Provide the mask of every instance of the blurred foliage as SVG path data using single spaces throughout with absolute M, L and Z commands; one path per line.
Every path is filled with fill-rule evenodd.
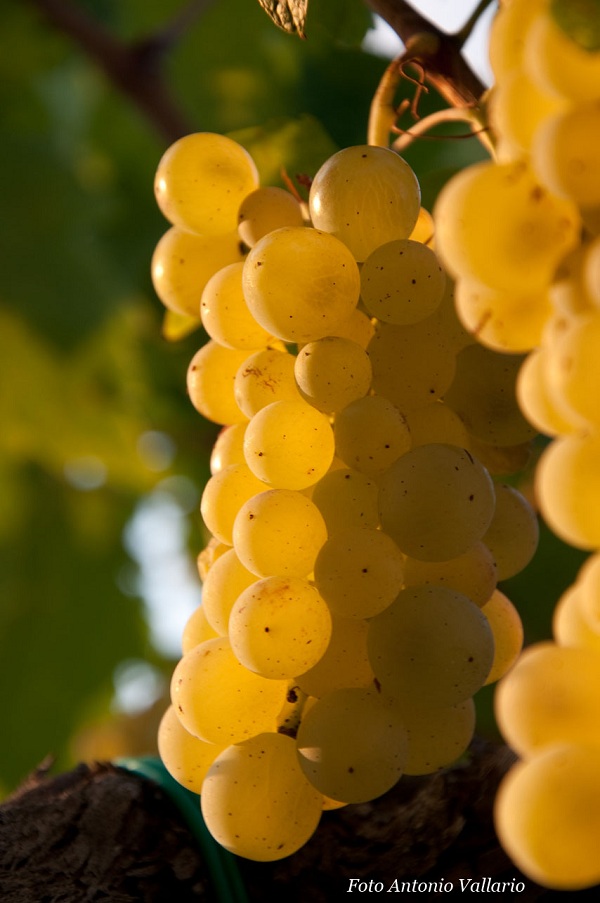
M 600 48 L 600 0 L 551 0 L 550 7 L 551 12 L 556 22 L 566 35 L 583 49 L 590 52 L 597 52 Z
M 151 646 L 142 602 L 123 543 L 123 531 L 144 498 L 165 476 L 186 475 L 200 493 L 208 474 L 208 456 L 217 428 L 202 421 L 187 401 L 184 388 L 187 363 L 204 338 L 200 330 L 169 343 L 162 336 L 163 312 L 150 285 L 149 263 L 155 243 L 166 228 L 152 198 L 153 173 L 166 144 L 155 127 L 102 73 L 77 43 L 49 23 L 32 0 L 6 0 L 0 7 L 0 27 L 8 52 L 0 56 L 0 305 L 1 403 L 0 460 L 0 663 L 0 700 L 6 737 L 0 760 L 0 785 L 8 789 L 51 752 L 62 766 L 70 763 L 70 737 L 81 738 L 74 754 L 103 755 L 115 736 L 105 725 L 115 669 L 123 660 L 147 660 L 168 674 L 171 667 Z M 335 148 L 364 141 L 370 101 L 386 62 L 362 52 L 359 45 L 370 20 L 360 0 L 311 0 L 304 42 L 277 30 L 255 1 L 218 0 L 187 28 L 163 59 L 165 78 L 191 129 L 234 133 L 255 155 L 264 181 L 278 183 L 283 174 L 312 173 Z M 123 42 L 139 42 L 164 31 L 181 11 L 185 0 L 81 0 L 75 5 Z M 449 172 L 483 155 L 477 141 L 419 141 L 406 155 L 422 180 L 428 205 Z M 143 438 L 157 434 L 169 437 L 176 452 L 172 460 L 157 461 Z M 191 516 L 190 561 L 202 543 L 199 516 Z M 423 100 L 422 115 L 440 104 L 431 94 Z M 92 722 L 102 725 L 94 749 Z M 122 752 L 123 717 L 116 746 Z M 535 598 L 544 597 L 544 589 L 536 584 Z M 549 579 L 544 567 L 536 580 Z

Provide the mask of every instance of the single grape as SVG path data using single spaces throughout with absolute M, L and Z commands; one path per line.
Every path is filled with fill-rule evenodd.
M 396 461 L 382 477 L 380 483 L 380 512 L 382 527 L 391 536 L 406 555 L 425 561 L 444 561 L 461 555 L 483 537 L 492 519 L 495 503 L 493 484 L 485 468 L 466 450 L 447 444 L 431 444 L 414 448 Z
M 600 426 L 600 378 L 597 365 L 600 348 L 600 311 L 596 310 L 592 313 L 579 315 L 570 319 L 568 328 L 556 340 L 548 356 L 547 367 L 548 386 L 558 406 L 575 424 L 577 419 L 587 421 L 596 427 Z
M 190 399 L 197 411 L 209 420 L 224 425 L 246 422 L 247 418 L 236 404 L 234 393 L 234 383 L 236 372 L 247 357 L 247 352 L 225 348 L 210 339 L 193 357 L 187 371 L 187 388 Z
M 335 333 L 336 328 L 349 318 L 357 303 L 360 290 L 360 278 L 356 262 L 344 244 L 325 232 L 303 227 L 284 227 L 268 234 L 253 247 L 244 264 L 243 279 L 244 294 L 249 308 L 255 319 L 270 333 L 286 342 L 309 342 Z
M 420 775 L 431 774 L 453 763 L 467 750 L 475 732 L 475 708 L 472 698 L 451 706 L 435 708 L 401 707 L 402 717 L 407 731 L 408 743 L 408 756 L 404 770 L 407 775 Z
M 404 565 L 404 582 L 406 587 L 413 586 L 435 585 L 448 587 L 466 596 L 478 606 L 483 607 L 490 598 L 496 587 L 497 579 L 497 569 L 491 552 L 483 542 L 477 542 L 461 555 L 447 561 L 424 561 L 407 556 Z
M 377 394 L 389 400 L 401 411 L 406 414 L 410 411 L 442 398 L 452 383 L 455 372 L 456 349 L 443 321 L 438 320 L 435 313 L 417 323 L 404 326 L 400 326 L 384 323 L 377 323 L 374 335 L 367 348 L 373 371 L 372 389 Z
M 483 541 L 489 548 L 494 558 L 499 580 L 505 580 L 519 573 L 532 559 L 537 548 L 539 536 L 539 526 L 536 513 L 526 498 L 516 489 L 506 484 L 496 482 L 495 486 L 496 500 L 494 515 L 488 529 L 483 537 Z
M 239 423 L 224 427 L 220 432 L 212 448 L 210 459 L 210 467 L 211 475 L 214 475 L 222 470 L 231 464 L 236 464 L 245 463 L 243 451 L 243 441 L 246 427 L 246 423 Z
M 594 650 L 596 654 L 600 653 L 600 632 L 595 621 L 589 618 L 586 603 L 586 595 L 581 585 L 576 584 L 567 589 L 559 599 L 554 610 L 552 627 L 555 640 L 560 646 L 573 647 L 586 647 Z
M 456 311 L 464 326 L 480 343 L 494 351 L 506 353 L 523 353 L 540 344 L 544 326 L 552 311 L 552 306 L 547 289 L 524 294 L 490 288 L 470 278 L 462 278 L 457 282 L 456 295 Z
M 307 842 L 318 826 L 324 798 L 304 777 L 297 761 L 294 739 L 278 733 L 262 733 L 255 737 L 226 749 L 217 757 L 204 782 L 201 798 L 202 815 L 209 830 L 217 842 L 237 856 L 261 862 L 275 861 L 291 855 Z
M 234 549 L 232 547 L 218 559 L 207 575 L 202 588 L 202 605 L 207 621 L 218 635 L 223 636 L 228 635 L 229 621 L 231 611 L 240 594 L 255 582 L 257 577 L 242 565 Z
M 329 537 L 321 549 L 315 563 L 314 582 L 334 614 L 345 617 L 368 618 L 384 610 L 395 598 L 402 587 L 404 571 L 404 557 L 392 539 L 380 530 L 374 530 L 359 526 L 346 528 Z
M 364 474 L 348 468 L 340 468 L 329 472 L 315 485 L 312 494 L 312 500 L 322 514 L 330 535 L 347 527 L 356 526 L 375 528 L 379 526 L 378 499 L 378 487 L 375 481 Z
M 204 779 L 215 758 L 226 748 L 223 744 L 209 743 L 198 738 L 186 731 L 177 717 L 174 707 L 170 706 L 166 711 L 160 723 L 157 736 L 158 752 L 166 769 L 177 782 L 194 793 L 200 794 Z
M 374 799 L 393 787 L 402 775 L 407 755 L 407 735 L 401 715 L 383 704 L 377 691 L 354 688 L 346 688 L 327 694 L 314 705 L 303 718 L 297 736 L 297 746 L 300 765 L 308 780 L 324 794 L 337 800 L 356 803 Z
M 295 355 L 275 348 L 266 348 L 250 355 L 238 369 L 234 382 L 234 393 L 237 405 L 250 419 L 266 406 L 281 400 L 302 401 L 294 376 Z
M 361 270 L 361 296 L 367 311 L 382 321 L 398 325 L 408 325 L 424 319 L 433 313 L 441 302 L 444 292 L 446 277 L 434 252 L 423 244 L 407 239 L 387 243 L 376 248 L 365 261 Z
M 583 549 L 594 549 L 600 547 L 600 472 L 597 464 L 600 459 L 600 441 L 595 434 L 566 436 L 556 439 L 544 451 L 538 463 L 535 484 L 537 497 L 543 517 L 554 532 L 570 544 Z
M 597 150 L 600 139 L 600 112 L 597 96 L 594 101 L 568 108 L 545 120 L 536 133 L 532 151 L 532 163 L 538 177 L 544 184 L 558 195 L 573 200 L 579 207 L 597 207 L 600 203 L 600 169 Z
M 233 527 L 236 516 L 245 502 L 264 490 L 264 485 L 250 470 L 245 463 L 230 465 L 210 478 L 206 484 L 202 495 L 200 509 L 205 524 L 210 532 L 226 545 L 231 546 L 233 539 Z
M 488 602 L 483 606 L 482 611 L 489 623 L 494 639 L 494 658 L 492 666 L 486 680 L 486 685 L 496 682 L 505 675 L 516 662 L 521 652 L 523 644 L 523 626 L 517 610 L 510 600 L 500 590 L 495 590 Z
M 314 585 L 300 578 L 271 576 L 256 582 L 241 592 L 233 606 L 229 621 L 229 634 L 232 650 L 240 662 L 251 671 L 271 679 L 290 679 L 316 665 L 328 646 L 331 634 L 331 617 L 327 605 Z
M 288 686 L 287 681 L 271 680 L 251 672 L 238 662 L 226 637 L 219 637 L 194 647 L 179 661 L 173 673 L 171 683 L 171 700 L 178 718 L 188 732 L 207 742 L 221 744 L 238 743 L 261 732 L 274 729 L 275 720 L 285 701 Z
M 256 413 L 247 427 L 244 440 L 244 453 L 249 467 L 257 477 L 275 488 L 300 490 L 311 486 L 327 473 L 333 459 L 335 449 L 333 432 L 328 418 L 303 401 L 281 400 L 268 405 Z
M 182 653 L 185 654 L 195 646 L 199 645 L 207 640 L 217 638 L 219 635 L 208 622 L 203 604 L 197 606 L 188 619 L 184 627 L 181 644 L 182 648 Z
M 379 475 L 410 448 L 410 436 L 405 417 L 391 401 L 379 396 L 366 396 L 351 403 L 336 415 L 334 426 L 335 448 L 337 455 L 350 467 L 368 476 Z
M 558 890 L 579 890 L 600 882 L 600 866 L 597 854 L 597 839 L 600 833 L 600 748 L 575 745 L 570 741 L 547 749 L 541 754 L 512 768 L 501 784 L 495 803 L 495 825 L 500 841 L 515 864 L 537 883 Z
M 200 314 L 204 328 L 211 338 L 226 347 L 251 351 L 264 347 L 272 339 L 267 331 L 255 321 L 249 310 L 243 295 L 242 286 L 242 278 L 243 262 L 231 264 L 217 271 L 207 282 L 201 294 L 200 305 Z
M 398 702 L 401 707 L 430 708 L 450 706 L 468 699 L 483 685 L 492 666 L 494 651 L 493 636 L 487 620 L 478 607 L 465 596 L 442 586 L 423 586 L 404 589 L 392 605 L 370 620 L 368 646 L 371 664 L 385 694 Z
M 436 443 L 444 443 L 466 448 L 470 446 L 470 437 L 464 424 L 458 414 L 440 400 L 437 400 L 406 412 L 406 418 L 411 438 L 411 447 Z
M 489 112 L 489 121 L 497 142 L 499 162 L 511 162 L 531 152 L 533 140 L 538 130 L 550 116 L 559 111 L 563 104 L 559 98 L 540 87 L 521 67 L 511 72 L 505 73 L 500 81 L 496 83 L 490 93 Z
M 235 520 L 233 531 L 233 541 L 239 559 L 248 570 L 260 577 L 273 575 L 304 577 L 313 571 L 316 557 L 327 536 L 325 523 L 317 507 L 299 491 L 278 489 L 265 491 L 255 496 L 242 506 Z
M 559 198 L 539 183 L 526 161 L 521 159 L 513 163 L 502 164 L 483 162 L 469 167 L 452 178 L 439 195 L 434 211 L 436 227 L 436 247 L 446 268 L 455 276 L 473 278 L 493 288 L 524 294 L 541 290 L 548 285 L 559 262 L 579 241 L 580 215 L 572 201 Z
M 393 151 L 382 147 L 361 145 L 344 149 L 330 157 L 317 172 L 312 183 L 309 200 L 310 213 L 314 227 L 333 234 L 348 246 L 358 261 L 363 261 L 378 246 L 392 240 L 407 238 L 416 224 L 420 208 L 420 188 L 415 175 L 409 165 Z
M 515 445 L 533 438 L 537 431 L 526 421 L 515 400 L 515 384 L 523 358 L 517 355 L 499 354 L 475 343 L 463 349 L 457 356 L 455 377 L 444 397 L 445 402 L 460 416 L 470 434 L 484 442 L 496 445 Z
M 517 663 L 500 683 L 495 695 L 495 709 L 498 725 L 508 744 L 522 757 L 532 756 L 551 746 L 562 743 L 589 744 L 600 748 L 600 701 L 598 690 L 600 679 L 600 663 L 597 653 L 592 649 L 560 647 L 548 641 L 527 647 Z
M 236 234 L 232 232 L 221 236 L 201 236 L 173 226 L 160 238 L 153 255 L 151 265 L 151 275 L 154 288 L 159 298 L 168 309 L 183 315 L 200 319 L 200 303 L 203 290 L 210 279 L 224 267 L 243 261 L 244 255 Z
M 161 211 L 170 222 L 185 229 L 205 235 L 218 235 L 236 231 L 238 209 L 243 199 L 258 186 L 258 175 L 256 167 L 248 152 L 239 144 L 226 136 L 204 132 L 184 136 L 169 147 L 160 160 L 154 182 L 156 200 Z
M 518 374 L 515 389 L 517 401 L 523 413 L 531 424 L 542 433 L 552 437 L 574 431 L 574 425 L 557 406 L 550 387 L 548 371 L 549 353 L 548 348 L 540 347 L 531 352 L 524 360 Z
M 330 413 L 341 410 L 353 401 L 365 396 L 369 390 L 372 378 L 372 370 L 370 360 L 365 350 L 357 343 L 347 339 L 335 336 L 329 336 L 303 346 L 296 357 L 294 370 L 296 381 L 302 395 L 312 406 L 325 413 Z
M 248 247 L 252 247 L 264 236 L 277 229 L 288 226 L 300 228 L 303 224 L 302 210 L 299 203 L 291 193 L 278 187 L 260 187 L 245 197 L 240 206 L 238 213 L 238 232 L 241 239 Z

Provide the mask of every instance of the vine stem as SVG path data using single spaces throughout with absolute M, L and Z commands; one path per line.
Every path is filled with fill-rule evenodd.
M 170 143 L 193 130 L 165 83 L 163 79 L 160 64 L 165 51 L 181 34 L 192 18 L 204 10 L 210 0 L 196 0 L 162 31 L 130 46 L 120 41 L 80 7 L 67 0 L 29 0 L 32 4 L 39 8 L 53 25 L 70 37 L 94 60 L 118 90 L 125 94 L 153 125 L 161 136 Z
M 394 101 L 395 93 L 404 74 L 404 68 L 412 63 L 423 73 L 419 85 L 430 84 L 449 105 L 449 110 L 428 116 L 410 129 L 394 142 L 394 149 L 404 148 L 416 137 L 422 135 L 438 122 L 459 120 L 467 122 L 489 152 L 493 154 L 493 147 L 477 113 L 478 103 L 486 89 L 462 56 L 462 47 L 472 32 L 479 18 L 492 0 L 482 0 L 462 28 L 455 35 L 448 35 L 425 18 L 404 0 L 367 0 L 367 4 L 393 27 L 405 45 L 405 51 L 387 67 L 373 98 L 370 112 L 367 139 L 369 144 L 389 147 L 391 133 L 395 132 L 398 113 Z
M 426 79 L 438 92 L 449 105 L 458 107 L 475 105 L 484 92 L 486 88 L 470 67 L 462 55 L 461 48 L 467 37 L 463 30 L 456 35 L 448 35 L 415 10 L 406 0 L 366 0 L 367 5 L 387 22 L 399 36 L 412 59 L 421 64 L 426 73 Z M 470 28 L 475 27 L 473 21 Z
M 455 36 L 461 47 L 467 42 L 482 15 L 495 0 L 480 0 L 476 7 L 463 26 L 456 32 Z

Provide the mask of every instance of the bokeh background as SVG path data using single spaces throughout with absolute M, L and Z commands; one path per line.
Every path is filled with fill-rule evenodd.
M 266 184 L 281 184 L 282 172 L 312 174 L 336 148 L 364 141 L 370 100 L 396 43 L 377 30 L 361 0 L 311 0 L 306 42 L 276 30 L 255 0 L 4 0 L 0 7 L 4 51 L 0 58 L 0 707 L 3 741 L 0 756 L 0 791 L 8 792 L 49 754 L 62 769 L 78 760 L 151 752 L 184 622 L 202 597 L 194 559 L 206 541 L 197 509 L 217 428 L 203 421 L 185 398 L 185 374 L 189 360 L 206 338 L 201 330 L 171 323 L 166 339 L 163 310 L 152 290 L 148 269 L 153 248 L 167 226 L 154 204 L 152 185 L 157 162 L 177 131 L 158 110 L 144 110 L 128 89 L 130 77 L 119 88 L 106 72 L 125 47 L 169 91 L 171 112 L 183 131 L 218 131 L 237 137 L 254 155 Z M 522 609 L 529 641 L 548 635 L 552 606 L 583 558 L 544 533 L 540 553 L 524 577 L 511 581 L 507 591 Z M 419 142 L 405 153 L 421 180 L 427 206 L 450 173 L 484 155 L 476 139 Z M 436 19 L 455 29 L 476 4 L 431 0 L 414 4 Z M 488 14 L 469 48 L 482 76 L 487 77 L 484 44 Z M 493 731 L 488 695 L 482 706 L 482 730 Z M 423 100 L 423 113 L 439 103 L 431 95 Z

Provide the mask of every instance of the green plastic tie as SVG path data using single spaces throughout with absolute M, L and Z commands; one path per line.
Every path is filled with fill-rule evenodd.
M 114 765 L 141 776 L 158 784 L 174 802 L 186 821 L 202 852 L 213 884 L 216 890 L 218 903 L 248 903 L 248 897 L 237 864 L 236 857 L 218 844 L 211 835 L 203 819 L 198 795 L 186 789 L 171 776 L 160 759 L 154 756 L 122 757 L 113 760 Z

